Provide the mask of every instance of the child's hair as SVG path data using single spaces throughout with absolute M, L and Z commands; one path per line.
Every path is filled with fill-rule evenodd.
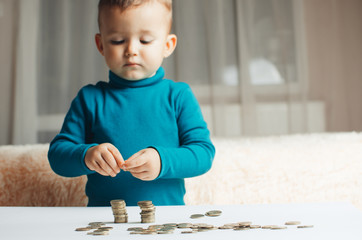
M 140 5 L 153 1 L 157 1 L 165 5 L 165 6 L 169 11 L 171 15 L 171 23 L 172 21 L 172 0 L 99 0 L 98 7 L 98 25 L 100 28 L 100 14 L 102 10 L 106 7 L 118 7 L 121 11 L 121 12 L 131 7 L 139 6 Z

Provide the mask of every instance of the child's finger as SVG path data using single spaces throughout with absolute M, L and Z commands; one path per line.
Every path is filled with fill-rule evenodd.
M 109 174 L 103 170 L 99 163 L 97 162 L 103 161 L 100 156 L 99 157 L 93 160 L 89 165 L 89 169 L 95 171 L 100 174 L 105 176 L 109 176 Z
M 112 154 L 119 168 L 123 168 L 122 167 L 124 163 L 124 160 L 121 154 L 117 148 L 113 145 L 109 145 L 108 148 L 108 149 Z
M 136 167 L 133 168 L 129 170 L 131 173 L 131 174 L 135 173 L 139 173 L 146 172 L 148 170 L 146 164 L 143 164 L 143 165 Z
M 141 150 L 133 155 L 128 159 L 125 162 L 123 168 L 125 170 L 131 171 L 132 169 L 140 166 L 146 163 L 147 159 L 143 157 L 144 150 Z
M 110 151 L 105 151 L 101 153 L 101 156 L 103 161 L 100 162 L 101 167 L 106 171 L 109 175 L 114 177 L 115 175 L 119 173 L 120 170 L 116 162 L 116 161 Z M 101 163 L 102 162 L 104 163 Z
M 133 177 L 137 178 L 141 180 L 145 180 L 143 181 L 148 180 L 149 180 L 148 176 L 148 172 L 144 171 L 144 172 L 135 173 L 131 172 L 132 176 L 135 176 Z
M 98 173 L 104 176 L 109 176 L 109 174 L 105 171 L 104 171 L 100 165 L 99 166 L 98 162 L 95 163 L 96 165 L 94 170 Z

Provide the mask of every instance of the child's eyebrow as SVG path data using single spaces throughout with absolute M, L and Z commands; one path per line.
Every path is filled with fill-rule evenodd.
M 111 30 L 106 33 L 112 35 L 115 34 L 121 34 L 122 32 L 115 30 Z
M 111 30 L 106 32 L 108 33 L 106 34 L 110 35 L 114 35 L 118 34 L 122 35 L 123 34 L 127 34 L 127 32 L 123 32 L 118 30 Z M 152 35 L 155 33 L 151 30 L 141 30 L 140 29 L 139 34 L 145 35 L 143 34 L 148 35 Z

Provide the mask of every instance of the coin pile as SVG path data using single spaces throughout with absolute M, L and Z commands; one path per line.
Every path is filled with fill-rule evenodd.
M 160 234 L 173 234 L 176 227 L 172 225 L 162 224 L 164 225 L 151 225 L 147 228 L 137 227 L 133 227 L 126 229 L 131 232 L 129 233 L 131 234 L 149 235 Z
M 84 227 L 76 228 L 75 231 L 87 231 L 87 235 L 92 235 L 96 236 L 109 235 L 109 231 L 113 229 L 113 227 L 111 227 L 105 226 L 105 223 L 101 222 L 92 222 L 86 227 Z
M 217 217 L 221 215 L 222 213 L 222 211 L 220 210 L 211 210 L 209 211 L 208 211 L 204 214 L 193 214 L 189 217 L 192 219 L 196 219 L 201 218 L 205 216 L 212 217 Z
M 121 200 L 113 200 L 110 202 L 112 207 L 112 211 L 114 216 L 114 223 L 127 223 L 128 221 L 128 214 L 127 214 L 125 201 L 120 199 Z
M 155 209 L 156 209 L 152 202 L 153 201 L 146 200 L 144 201 L 139 201 L 138 204 L 142 211 L 140 212 L 141 218 L 141 223 L 151 223 L 155 222 Z
M 212 230 L 231 229 L 237 231 L 249 230 L 254 229 L 259 229 L 280 230 L 287 229 L 287 226 L 273 225 L 263 225 L 265 226 L 258 225 L 254 225 L 249 221 L 247 222 L 241 222 L 225 224 L 218 227 L 210 224 L 202 223 L 168 223 L 160 225 L 151 225 L 147 228 L 143 228 L 139 227 L 129 228 L 128 231 L 131 231 L 130 234 L 140 234 L 144 235 L 161 234 L 173 234 L 175 229 L 180 229 L 182 234 L 191 234 L 195 233 L 208 231 Z M 297 221 L 288 222 L 284 225 L 297 225 L 301 223 Z M 299 225 L 298 228 L 309 228 L 313 227 L 313 225 Z

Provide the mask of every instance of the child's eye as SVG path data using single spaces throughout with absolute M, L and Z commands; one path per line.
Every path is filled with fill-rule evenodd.
M 123 44 L 124 42 L 124 40 L 114 41 L 116 40 L 111 40 L 111 44 L 116 45 Z
M 152 40 L 141 40 L 139 41 L 143 44 L 148 44 L 152 42 Z

